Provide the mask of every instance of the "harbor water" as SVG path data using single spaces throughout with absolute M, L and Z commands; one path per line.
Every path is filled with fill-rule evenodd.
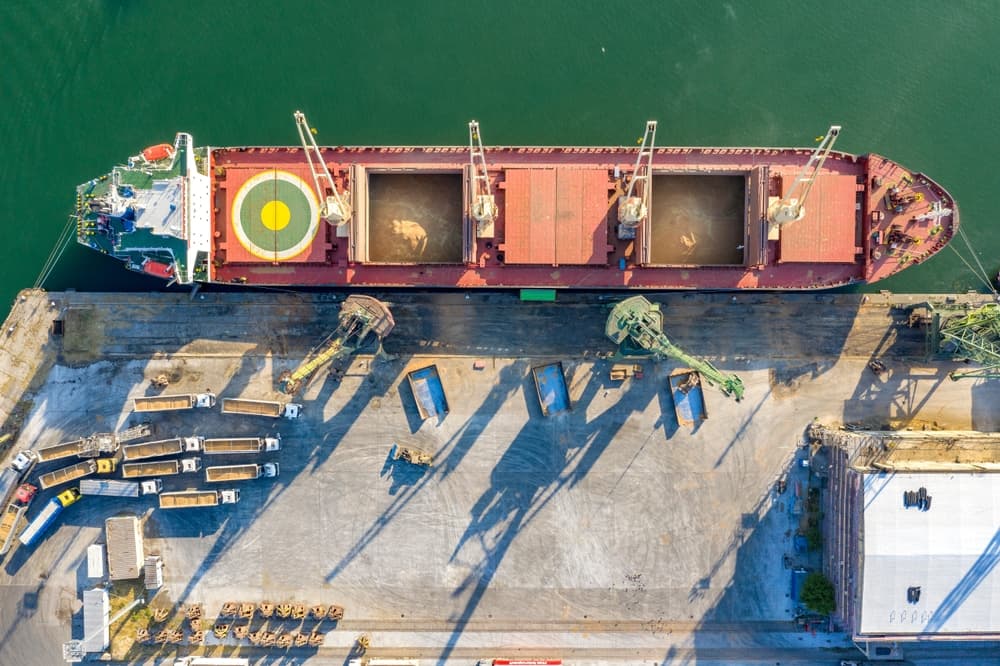
M 851 0 L 839 3 L 759 2 L 552 2 L 517 4 L 486 2 L 299 2 L 293 11 L 283 3 L 124 2 L 117 0 L 10 0 L 0 4 L 0 97 L 5 101 L 0 120 L 0 195 L 8 241 L 0 245 L 0 302 L 9 303 L 19 289 L 34 284 L 66 225 L 76 184 L 102 173 L 148 145 L 171 140 L 177 130 L 189 131 L 200 145 L 296 144 L 293 110 L 305 110 L 322 144 L 466 144 L 468 119 L 479 119 L 485 144 L 634 145 L 648 118 L 659 119 L 658 145 L 809 146 L 833 123 L 844 125 L 837 149 L 883 154 L 942 183 L 960 202 L 963 234 L 950 250 L 868 289 L 943 293 L 984 288 L 972 249 L 991 279 L 1000 266 L 1000 234 L 996 234 L 997 157 L 1000 147 L 994 116 L 1000 105 L 995 37 L 1000 31 L 1000 3 L 917 0 L 904 6 Z M 43 284 L 50 289 L 148 290 L 163 284 L 125 271 L 117 262 L 69 244 Z

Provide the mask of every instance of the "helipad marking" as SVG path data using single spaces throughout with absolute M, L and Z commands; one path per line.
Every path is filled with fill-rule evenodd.
M 270 169 L 256 174 L 245 181 L 240 187 L 233 201 L 231 212 L 233 230 L 241 245 L 253 256 L 270 261 L 284 261 L 295 257 L 308 249 L 317 235 L 319 227 L 319 203 L 310 185 L 294 174 L 276 169 Z
M 285 228 L 288 224 L 291 217 L 291 213 L 287 205 L 283 201 L 274 200 L 265 204 L 261 211 L 261 220 L 265 227 L 274 231 L 279 231 Z

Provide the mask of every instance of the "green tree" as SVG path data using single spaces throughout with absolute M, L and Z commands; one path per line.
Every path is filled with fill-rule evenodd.
M 834 589 L 832 583 L 822 574 L 818 572 L 812 572 L 805 580 L 799 597 L 806 607 L 822 615 L 829 615 L 834 612 L 836 606 L 834 598 Z

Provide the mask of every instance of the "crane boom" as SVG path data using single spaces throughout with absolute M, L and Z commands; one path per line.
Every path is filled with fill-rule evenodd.
M 725 395 L 734 397 L 738 402 L 744 395 L 744 384 L 738 376 L 725 374 L 708 361 L 692 356 L 671 342 L 663 332 L 662 323 L 662 315 L 658 305 L 654 305 L 643 296 L 635 296 L 624 300 L 615 306 L 607 321 L 606 334 L 613 341 L 618 344 L 630 341 L 640 348 L 660 357 L 675 359 L 697 371 L 705 381 L 721 390 Z
M 618 235 L 622 239 L 635 237 L 635 229 L 648 214 L 651 188 L 649 182 L 652 175 L 652 165 L 655 143 L 655 135 L 658 121 L 651 120 L 647 122 L 635 165 L 629 183 L 627 191 L 619 202 L 618 209 L 619 230 Z
M 773 197 L 769 205 L 768 216 L 770 223 L 780 226 L 802 219 L 805 213 L 804 205 L 819 172 L 832 149 L 841 128 L 838 124 L 830 128 L 799 173 L 782 198 Z
M 339 225 L 346 223 L 352 215 L 352 210 L 349 201 L 349 192 L 340 193 L 333 178 L 328 169 L 314 137 L 314 132 L 309 126 L 305 116 L 301 111 L 295 111 L 294 116 L 300 138 L 313 178 L 316 191 L 322 202 L 321 217 L 330 224 Z
M 469 124 L 470 165 L 471 181 L 471 217 L 477 221 L 477 238 L 490 237 L 494 235 L 493 226 L 499 211 L 492 194 L 478 122 L 472 119 Z
M 345 300 L 341 307 L 338 328 L 312 351 L 294 370 L 283 373 L 279 379 L 281 390 L 287 394 L 295 394 L 309 378 L 321 368 L 337 359 L 352 353 L 363 345 L 372 333 L 380 341 L 393 329 L 394 321 L 388 307 L 378 300 L 368 296 L 352 295 Z

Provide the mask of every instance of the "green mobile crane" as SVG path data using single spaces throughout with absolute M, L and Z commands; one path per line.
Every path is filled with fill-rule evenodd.
M 626 352 L 650 353 L 656 357 L 675 359 L 697 371 L 705 381 L 721 390 L 725 395 L 734 397 L 738 401 L 742 398 L 744 391 L 743 381 L 737 376 L 724 374 L 709 362 L 690 355 L 672 343 L 663 331 L 663 317 L 658 304 L 654 304 L 642 296 L 634 296 L 624 300 L 616 305 L 608 318 L 606 325 L 606 335 Z
M 367 342 L 371 335 L 381 341 L 394 327 L 394 320 L 387 306 L 379 300 L 368 296 L 352 295 L 343 302 L 339 315 L 339 325 L 335 331 L 309 353 L 300 365 L 295 370 L 283 372 L 279 378 L 280 389 L 287 394 L 294 394 L 302 388 L 305 382 L 321 368 L 337 359 L 353 353 Z
M 964 360 L 977 363 L 982 367 L 961 371 L 952 371 L 949 376 L 954 380 L 965 378 L 1000 378 L 1000 305 L 988 304 L 978 308 L 969 310 L 940 306 L 936 309 L 932 306 L 920 308 L 911 314 L 911 326 L 916 321 L 926 326 L 929 355 L 946 354 L 957 360 Z

